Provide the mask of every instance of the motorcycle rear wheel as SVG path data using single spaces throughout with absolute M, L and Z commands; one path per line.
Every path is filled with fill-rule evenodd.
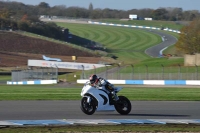
M 92 115 L 96 110 L 96 106 L 94 100 L 92 99 L 90 103 L 87 103 L 87 98 L 85 97 L 84 96 L 81 100 L 81 106 L 80 106 L 82 111 L 86 114 L 88 115 Z
M 114 105 L 117 112 L 122 115 L 126 115 L 130 113 L 132 106 L 130 100 L 124 96 L 119 96 L 118 95 L 119 99 Z

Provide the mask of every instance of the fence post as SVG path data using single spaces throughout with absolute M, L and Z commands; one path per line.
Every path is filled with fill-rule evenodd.
M 55 68 L 51 66 L 51 76 L 50 74 L 51 78 L 52 79 L 53 79 L 54 69 Z
M 132 74 L 131 78 L 133 79 L 134 69 L 134 65 L 131 64 L 132 70 Z
M 107 67 L 105 63 L 106 71 L 105 77 L 107 80 L 107 74 L 108 70 L 107 72 Z
M 55 63 L 56 69 L 56 79 L 58 83 L 58 67 Z
M 164 66 L 165 65 L 161 64 L 162 68 L 162 78 L 164 81 Z
M 85 78 L 84 69 L 84 65 L 80 65 L 82 66 L 82 76 L 84 80 Z
M 93 65 L 94 69 L 94 74 L 96 74 L 96 69 L 95 65 Z
M 146 77 L 148 81 L 148 66 L 146 65 L 145 64 L 146 68 L 146 73 L 147 71 Z
M 41 69 L 41 79 L 44 80 L 44 71 L 42 66 Z
M 179 79 L 181 79 L 181 68 L 180 64 L 178 64 L 179 68 Z
M 119 76 L 120 66 L 121 65 L 117 64 L 118 66 L 118 74 L 117 78 L 119 81 Z
M 198 80 L 198 67 L 195 63 L 196 69 L 196 80 Z
M 20 67 L 16 66 L 17 72 L 17 83 L 19 80 L 19 69 L 18 68 Z

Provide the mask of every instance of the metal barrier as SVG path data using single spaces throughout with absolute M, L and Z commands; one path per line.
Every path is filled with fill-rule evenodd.
M 20 70 L 12 70 L 12 81 L 23 81 L 38 80 L 57 80 L 58 75 L 58 71 L 57 68 L 36 68 L 38 69 L 34 69 Z
M 87 79 L 92 74 L 96 74 L 101 77 L 108 79 L 121 80 L 199 80 L 200 78 L 200 71 L 198 70 L 199 68 L 198 66 L 192 67 L 194 66 L 189 67 L 181 66 L 179 65 L 171 67 L 165 67 L 162 65 L 158 67 L 150 67 L 146 65 L 145 66 L 135 67 L 133 65 L 123 66 L 118 65 L 114 65 L 110 67 L 107 66 L 103 68 L 96 69 L 88 71 L 86 71 L 83 69 L 81 77 L 81 79 Z

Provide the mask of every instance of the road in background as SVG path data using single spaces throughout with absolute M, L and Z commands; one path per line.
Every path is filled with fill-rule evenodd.
M 149 31 L 151 32 L 158 35 L 162 37 L 163 42 L 157 45 L 153 46 L 149 48 L 145 51 L 146 54 L 152 57 L 161 57 L 159 56 L 163 53 L 160 53 L 162 49 L 163 50 L 165 48 L 166 48 L 176 43 L 177 41 L 177 39 L 173 36 L 169 34 L 159 31 L 153 30 Z

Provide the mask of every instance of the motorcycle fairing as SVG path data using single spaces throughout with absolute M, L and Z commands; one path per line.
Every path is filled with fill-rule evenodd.
M 93 87 L 89 85 L 85 86 L 84 85 L 83 91 L 82 89 L 81 96 L 82 96 L 87 93 L 95 97 L 98 102 L 97 110 L 95 111 L 115 111 L 115 109 L 114 105 L 110 105 L 109 103 L 109 99 L 108 94 L 104 91 L 103 91 L 100 89 Z M 107 102 L 105 102 L 105 97 L 107 100 Z M 102 94 L 104 97 L 104 98 L 101 96 Z

